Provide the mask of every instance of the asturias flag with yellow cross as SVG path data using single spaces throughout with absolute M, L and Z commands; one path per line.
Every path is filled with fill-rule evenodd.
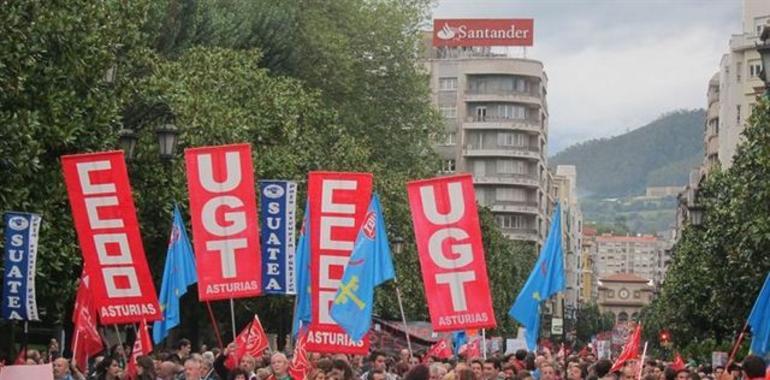
M 347 333 L 350 337 L 357 341 L 364 337 L 370 328 L 372 316 L 374 288 L 379 285 L 395 277 L 392 259 L 378 195 L 374 193 L 365 218 L 358 235 L 348 263 L 344 272 L 343 277 L 330 311 L 331 316 Z
M 539 308 L 542 301 L 563 290 L 565 286 L 562 240 L 561 215 L 561 207 L 557 203 L 551 218 L 552 223 L 545 243 L 529 277 L 509 311 L 509 315 L 523 325 L 526 329 L 526 340 L 529 351 L 534 351 L 537 344 L 538 333 L 540 328 L 540 312 Z

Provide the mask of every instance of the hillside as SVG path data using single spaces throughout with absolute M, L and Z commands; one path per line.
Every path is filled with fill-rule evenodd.
M 578 188 L 581 195 L 602 198 L 644 194 L 646 186 L 684 185 L 688 177 L 688 172 L 702 160 L 703 154 L 702 134 L 705 110 L 697 110 L 681 110 L 665 114 L 645 126 L 616 137 L 592 140 L 574 145 L 550 158 L 550 165 L 567 164 L 576 165 L 578 176 Z

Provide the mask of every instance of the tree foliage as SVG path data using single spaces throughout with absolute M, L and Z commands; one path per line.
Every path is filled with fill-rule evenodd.
M 766 99 L 760 99 L 744 132 L 745 141 L 739 146 L 731 169 L 711 174 L 699 190 L 698 201 L 705 209 L 704 223 L 700 226 L 687 226 L 673 251 L 673 261 L 659 296 L 644 312 L 649 334 L 656 334 L 659 329 L 665 327 L 671 330 L 674 343 L 679 348 L 695 347 L 697 343 L 712 340 L 715 346 L 729 344 L 743 326 L 770 267 L 770 175 L 770 106 Z

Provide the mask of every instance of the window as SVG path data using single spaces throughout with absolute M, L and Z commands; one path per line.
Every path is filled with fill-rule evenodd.
M 497 223 L 499 227 L 509 229 L 525 229 L 524 218 L 520 215 L 497 215 L 495 218 Z
M 475 121 L 482 121 L 480 122 L 486 121 L 487 109 L 486 107 L 477 107 L 475 110 Z
M 439 78 L 439 90 L 442 91 L 453 91 L 457 89 L 457 78 L 452 77 L 449 77 L 445 78 Z
M 499 201 L 505 201 L 522 202 L 526 201 L 526 193 L 524 189 L 514 188 L 496 188 L 496 199 Z
M 751 61 L 753 62 L 749 62 L 749 74 L 750 78 L 755 78 L 759 76 L 761 71 L 761 65 L 762 64 L 757 61 Z
M 504 119 L 518 119 L 522 120 L 527 118 L 528 114 L 528 109 L 524 106 L 508 104 L 502 104 L 498 106 L 498 117 Z
M 608 290 L 607 293 L 608 298 L 614 298 L 615 294 L 615 291 L 613 290 Z
M 517 133 L 498 133 L 498 146 L 509 146 L 524 147 L 528 145 L 528 139 L 526 135 Z
M 456 161 L 453 159 L 447 159 L 442 161 L 442 166 L 441 171 L 447 173 L 451 173 L 455 172 L 456 168 Z
M 736 120 L 739 125 L 741 122 L 741 105 L 736 105 Z
M 457 117 L 457 107 L 454 105 L 446 105 L 444 106 L 440 106 L 439 109 L 440 113 L 442 117 L 452 119 Z
M 639 290 L 635 290 L 633 294 L 633 296 L 635 299 L 639 299 L 641 296 L 641 292 Z
M 498 174 L 527 174 L 526 166 L 523 161 L 515 160 L 511 160 L 501 159 L 497 161 L 497 170 Z
M 741 82 L 742 80 L 742 62 L 737 62 L 736 65 L 736 80 L 737 82 Z
M 456 132 L 448 132 L 444 134 L 442 144 L 443 145 L 451 146 L 456 145 Z

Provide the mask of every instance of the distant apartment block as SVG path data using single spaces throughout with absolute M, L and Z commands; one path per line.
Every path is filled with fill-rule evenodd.
M 546 149 L 548 132 L 547 79 L 542 62 L 495 53 L 490 47 L 456 48 L 435 48 L 430 45 L 431 32 L 426 34 L 424 63 L 430 75 L 431 98 L 445 121 L 445 129 L 435 148 L 443 162 L 442 169 L 445 173 L 468 172 L 473 174 L 477 201 L 491 209 L 500 228 L 507 238 L 542 243 L 546 235 L 552 198 L 548 193 L 549 175 L 546 165 Z
M 609 234 L 603 234 L 595 237 L 596 247 L 597 276 L 602 277 L 620 273 L 632 273 L 643 278 L 650 280 L 656 285 L 662 283 L 665 276 L 667 266 L 669 261 L 666 243 L 654 236 L 647 235 L 637 236 L 617 236 Z

